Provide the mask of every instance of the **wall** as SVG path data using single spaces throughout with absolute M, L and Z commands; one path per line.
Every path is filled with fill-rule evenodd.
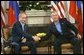
M 40 10 L 30 10 L 32 11 L 28 10 L 26 12 L 28 16 L 27 23 L 29 25 L 42 25 L 49 24 L 50 18 L 50 13 L 51 15 L 50 10 L 46 11 Z

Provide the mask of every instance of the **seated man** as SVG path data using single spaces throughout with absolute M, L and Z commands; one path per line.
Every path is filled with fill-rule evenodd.
M 74 54 L 81 54 L 81 47 L 80 47 L 80 41 L 79 40 L 81 38 L 81 36 L 79 36 L 77 28 L 72 24 L 69 21 L 66 20 L 66 18 L 63 18 L 61 19 L 61 18 L 59 18 L 58 14 L 56 12 L 53 12 L 51 16 L 52 16 L 53 22 L 52 24 L 50 24 L 50 26 L 49 26 L 49 30 L 46 37 L 42 38 L 42 40 L 45 40 L 48 39 L 51 35 L 54 34 L 56 38 L 55 39 L 54 41 L 55 52 L 56 54 L 61 54 L 61 44 L 67 42 L 71 43 L 73 45 L 73 52 L 74 52 Z M 72 31 L 74 31 L 72 32 Z M 73 32 L 75 32 L 73 33 Z
M 31 36 L 33 35 L 29 34 L 29 30 L 28 25 L 24 22 L 26 22 L 27 16 L 25 12 L 20 12 L 19 17 L 19 21 L 16 22 L 13 26 L 12 30 L 11 35 L 13 38 L 12 42 L 13 41 L 12 45 L 13 44 L 14 44 L 14 48 L 15 54 L 19 54 L 20 52 L 21 45 L 27 45 L 29 48 L 30 46 L 31 54 L 36 54 L 37 53 L 36 46 L 34 41 L 38 40 L 40 39 L 35 36 Z M 22 42 L 21 43 L 22 39 L 26 38 L 27 41 L 26 42 Z

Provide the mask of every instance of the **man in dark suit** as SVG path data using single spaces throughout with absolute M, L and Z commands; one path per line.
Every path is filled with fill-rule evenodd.
M 56 12 L 53 12 L 51 16 L 52 16 L 53 22 L 54 23 L 50 24 L 48 32 L 46 36 L 47 37 L 42 38 L 42 40 L 46 40 L 53 34 L 54 34 L 56 38 L 55 39 L 53 45 L 54 43 L 55 53 L 57 54 L 61 54 L 61 44 L 67 42 L 71 43 L 73 46 L 73 50 L 74 54 L 81 54 L 81 50 L 80 43 L 79 39 L 81 39 L 81 36 L 79 36 L 77 28 L 72 24 L 68 21 L 67 22 L 66 18 L 62 18 L 61 20 Z
M 37 52 L 35 42 L 37 40 L 38 40 L 40 39 L 35 36 L 33 36 L 29 33 L 29 29 L 27 23 L 26 25 L 27 16 L 25 12 L 21 12 L 19 15 L 19 21 L 16 22 L 13 26 L 12 30 L 11 35 L 13 38 L 12 42 L 13 40 L 12 44 L 14 45 L 14 50 L 16 54 L 19 54 L 20 53 L 20 49 L 22 45 L 27 45 L 29 48 L 30 46 L 31 54 L 36 54 Z M 24 42 L 22 42 L 23 39 L 27 40 Z

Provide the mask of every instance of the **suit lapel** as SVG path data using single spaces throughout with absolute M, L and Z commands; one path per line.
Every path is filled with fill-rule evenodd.
M 24 26 L 24 30 L 25 32 L 27 28 L 26 27 L 26 23 Z
M 58 32 L 56 27 L 54 23 L 53 24 L 53 29 L 52 27 L 53 31 Z
M 19 21 L 19 25 L 18 25 L 20 30 L 23 31 L 21 23 Z
M 63 34 L 63 25 L 64 23 L 60 20 L 59 20 L 62 32 Z M 58 31 L 54 23 L 53 24 L 53 28 L 57 33 Z
M 24 32 L 27 32 L 28 34 L 29 30 L 28 25 L 26 23 L 24 26 Z
M 63 30 L 64 26 L 64 22 L 61 20 L 59 20 L 62 32 L 63 34 L 63 32 L 64 28 Z

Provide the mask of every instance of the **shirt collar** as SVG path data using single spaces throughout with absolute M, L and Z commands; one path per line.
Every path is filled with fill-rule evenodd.
M 21 25 L 25 25 L 25 24 L 21 22 L 20 21 Z
M 55 25 L 59 23 L 59 19 L 57 22 L 54 22 Z

